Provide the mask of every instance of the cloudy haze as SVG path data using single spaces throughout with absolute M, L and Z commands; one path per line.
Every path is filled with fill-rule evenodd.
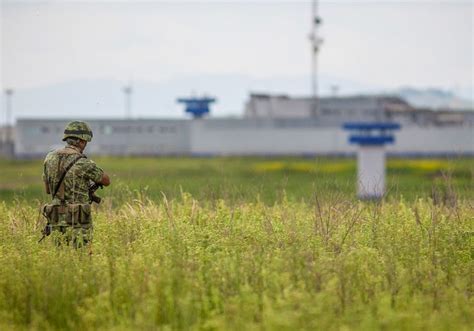
M 239 113 L 248 90 L 281 90 L 288 88 L 291 93 L 304 94 L 310 91 L 308 76 L 310 60 L 309 45 L 307 37 L 310 26 L 310 2 L 239 1 L 187 2 L 68 2 L 2 1 L 1 24 L 1 78 L 3 87 L 12 87 L 18 90 L 16 97 L 21 98 L 20 90 L 39 90 L 84 81 L 111 81 L 119 84 L 131 81 L 163 86 L 180 83 L 184 90 L 217 94 L 213 89 L 236 77 L 246 77 L 234 96 L 221 95 L 218 109 L 224 114 L 226 109 Z M 465 97 L 472 97 L 474 71 L 473 60 L 473 24 L 474 6 L 472 2 L 392 1 L 375 2 L 353 1 L 323 1 L 320 5 L 320 14 L 323 19 L 321 34 L 324 39 L 320 59 L 320 66 L 323 79 L 323 94 L 331 84 L 340 85 L 341 90 L 362 86 L 378 89 L 393 89 L 401 86 L 436 87 L 457 91 Z M 211 77 L 214 84 L 200 84 L 196 77 Z M 176 95 L 161 95 L 170 106 Z M 29 115 L 30 110 L 17 108 L 17 113 Z M 19 105 L 28 104 L 28 100 L 17 100 Z M 157 100 L 156 107 L 164 107 L 164 103 Z M 148 115 L 144 109 L 139 114 Z

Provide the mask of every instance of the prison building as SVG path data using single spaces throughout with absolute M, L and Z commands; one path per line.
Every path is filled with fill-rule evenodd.
M 364 97 L 360 96 L 341 98 L 322 98 L 316 108 L 312 98 L 292 98 L 284 96 L 258 95 L 251 95 L 242 118 L 221 118 L 205 117 L 190 119 L 85 119 L 91 126 L 94 133 L 94 140 L 87 148 L 87 153 L 99 155 L 266 155 L 346 155 L 355 153 L 354 147 L 347 143 L 347 133 L 341 128 L 345 122 L 369 121 L 375 122 L 391 121 L 399 123 L 402 128 L 398 134 L 396 144 L 386 147 L 389 153 L 400 155 L 474 155 L 474 112 L 466 111 L 435 111 L 427 109 L 416 109 L 400 98 L 383 96 Z M 18 120 L 16 125 L 14 151 L 16 157 L 24 158 L 44 156 L 47 152 L 64 144 L 61 140 L 64 127 L 72 119 L 46 119 L 24 118 Z
M 325 126 L 339 126 L 342 122 L 385 121 L 390 121 L 394 120 L 401 121 L 406 125 L 415 125 L 424 126 L 435 125 L 439 126 L 448 125 L 474 125 L 474 111 L 457 111 L 449 109 L 440 109 L 435 111 L 431 109 L 422 109 L 413 107 L 400 97 L 383 95 L 367 96 L 331 97 L 321 98 L 318 104 L 314 99 L 307 97 L 292 97 L 285 95 L 251 94 L 245 105 L 244 118 L 260 118 L 313 119 Z
M 222 155 L 346 155 L 355 153 L 354 147 L 347 143 L 347 133 L 337 126 L 327 127 L 308 120 L 256 119 L 213 119 L 191 120 L 161 120 L 157 119 L 133 120 L 86 119 L 94 132 L 94 138 L 87 148 L 87 153 L 98 155 L 130 156 L 135 155 L 192 155 L 199 156 Z M 474 126 L 443 125 L 439 126 L 402 126 L 395 144 L 386 148 L 389 153 L 400 155 L 474 155 Z M 15 156 L 21 158 L 41 157 L 49 151 L 64 145 L 61 141 L 63 129 L 68 120 L 19 119 L 17 126 L 14 150 Z

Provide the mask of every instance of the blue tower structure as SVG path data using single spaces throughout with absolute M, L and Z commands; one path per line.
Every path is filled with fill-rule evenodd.
M 358 177 L 357 190 L 359 198 L 364 199 L 378 199 L 382 198 L 385 192 L 385 145 L 395 142 L 393 131 L 401 129 L 400 124 L 391 122 L 356 122 L 352 123 L 345 123 L 342 127 L 350 132 L 349 139 L 349 143 L 358 145 L 357 156 L 357 167 Z
M 206 114 L 210 113 L 210 104 L 216 102 L 216 98 L 206 97 L 191 97 L 187 98 L 178 98 L 177 101 L 179 103 L 183 103 L 185 106 L 185 112 L 191 114 L 195 118 L 201 118 Z
M 349 143 L 353 144 L 364 145 L 383 145 L 395 142 L 393 131 L 401 128 L 400 124 L 391 122 L 351 122 L 343 124 L 343 128 L 352 132 L 349 138 Z

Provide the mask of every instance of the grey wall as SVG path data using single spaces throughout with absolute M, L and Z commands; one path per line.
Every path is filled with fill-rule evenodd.
M 93 142 L 87 147 L 87 152 L 91 154 L 112 155 L 147 155 L 170 154 L 188 154 L 190 150 L 189 121 L 177 120 L 107 120 L 85 120 L 90 124 L 94 134 Z M 20 119 L 17 124 L 17 131 L 15 149 L 15 154 L 20 157 L 24 157 L 44 155 L 48 151 L 64 145 L 62 141 L 62 133 L 69 120 L 48 120 Z
M 87 153 L 105 155 L 265 155 L 342 154 L 353 153 L 357 147 L 347 144 L 348 133 L 342 130 L 340 125 L 329 126 L 322 125 L 313 119 L 212 119 L 190 120 L 154 120 L 88 120 L 94 132 L 94 139 L 87 149 Z M 396 133 L 396 144 L 386 147 L 389 152 L 401 154 L 465 154 L 474 155 L 474 126 L 468 125 L 445 126 L 427 125 L 404 125 L 401 131 Z M 68 120 L 46 120 L 22 119 L 17 122 L 15 153 L 16 157 L 43 157 L 49 150 L 65 145 L 61 140 L 64 127 Z
M 281 154 L 288 155 L 342 153 L 349 152 L 354 149 L 346 143 L 346 135 L 341 129 L 334 127 L 306 126 L 304 121 L 300 122 L 301 126 L 293 127 L 286 125 L 274 125 L 282 122 L 264 121 L 256 122 L 252 125 L 237 125 L 237 121 L 233 123 L 229 120 L 227 128 L 224 121 L 217 122 L 201 121 L 193 123 L 192 130 L 192 139 L 191 149 L 194 154 L 251 155 L 255 154 L 266 155 L 276 155 Z
M 250 154 L 269 155 L 334 154 L 345 154 L 354 152 L 356 147 L 348 144 L 348 133 L 336 126 L 332 127 L 277 127 L 263 124 L 259 126 L 249 127 L 245 125 L 238 127 L 235 123 L 233 128 L 225 129 L 224 123 L 219 123 L 218 127 L 212 122 L 201 121 L 195 123 L 192 127 L 192 139 L 191 149 L 194 154 L 220 154 L 227 155 L 231 154 L 242 155 Z M 395 133 L 396 144 L 386 146 L 389 152 L 401 154 L 455 154 L 474 155 L 474 126 L 408 126 Z
M 449 127 L 438 127 L 434 126 L 418 127 L 411 126 L 402 128 L 396 135 L 396 143 L 387 147 L 388 152 L 418 154 L 433 154 L 474 155 L 474 127 L 469 126 Z

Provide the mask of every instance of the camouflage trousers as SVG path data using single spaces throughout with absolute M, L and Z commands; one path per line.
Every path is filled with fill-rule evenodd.
M 84 246 L 90 243 L 92 239 L 92 225 L 91 208 L 89 204 L 74 204 L 69 204 L 57 205 L 51 204 L 47 204 L 42 207 L 42 213 L 48 222 L 49 228 L 54 236 L 56 245 L 72 245 L 77 248 Z
M 67 246 L 71 245 L 75 248 L 79 248 L 84 247 L 91 243 L 93 231 L 92 230 L 92 225 L 86 227 L 82 227 L 62 226 L 56 225 L 58 226 L 51 226 L 52 234 L 56 246 L 68 245 Z

